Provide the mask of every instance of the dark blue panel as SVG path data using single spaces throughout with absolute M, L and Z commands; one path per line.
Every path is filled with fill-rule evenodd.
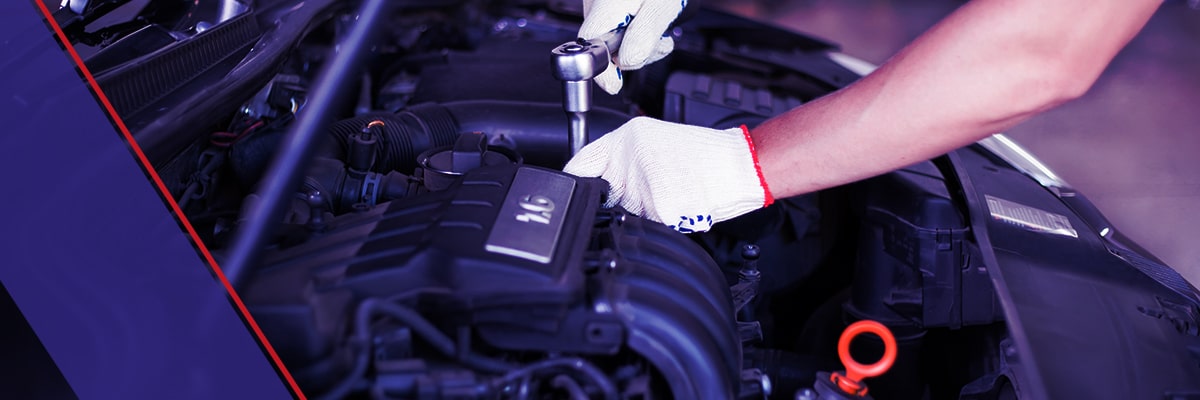
M 213 398 L 283 399 L 292 397 L 230 304 L 222 286 L 214 279 L 119 135 L 107 119 L 30 1 L 0 4 L 0 214 L 0 256 L 0 279 L 70 386 L 80 398 L 162 399 Z

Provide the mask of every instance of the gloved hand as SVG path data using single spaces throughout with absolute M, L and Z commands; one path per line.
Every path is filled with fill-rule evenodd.
M 616 94 L 622 87 L 621 70 L 635 70 L 664 57 L 674 49 L 673 39 L 665 34 L 668 27 L 678 16 L 686 5 L 687 0 L 583 0 L 584 20 L 578 34 L 580 38 L 591 40 L 618 29 L 626 28 L 620 49 L 609 49 L 616 52 L 616 65 L 610 64 L 608 68 L 595 78 L 596 83 L 609 94 Z
M 685 233 L 708 231 L 714 224 L 772 204 L 773 199 L 758 165 L 753 143 L 745 127 L 721 130 L 665 122 L 646 117 L 638 117 L 585 147 L 565 165 L 564 171 L 579 176 L 600 177 L 610 182 L 610 195 L 606 206 L 620 205 L 630 212 L 668 225 L 675 230 Z

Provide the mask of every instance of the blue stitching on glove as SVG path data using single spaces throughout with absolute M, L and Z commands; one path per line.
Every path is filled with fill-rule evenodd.
M 680 222 L 676 225 L 668 225 L 668 227 L 681 233 L 692 233 L 699 232 L 694 228 L 699 224 L 706 224 L 710 229 L 712 225 L 712 215 L 698 215 L 694 218 L 685 215 L 680 217 Z
M 634 17 L 632 14 L 627 14 L 624 21 L 619 23 L 616 28 L 612 29 L 611 31 L 615 32 L 616 31 L 626 27 L 631 23 Z

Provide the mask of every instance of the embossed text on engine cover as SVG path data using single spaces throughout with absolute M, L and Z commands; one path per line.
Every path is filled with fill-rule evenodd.
M 530 168 L 520 168 L 516 173 L 485 246 L 487 251 L 513 256 L 545 264 L 550 263 L 560 237 L 576 183 L 572 178 L 549 171 Z

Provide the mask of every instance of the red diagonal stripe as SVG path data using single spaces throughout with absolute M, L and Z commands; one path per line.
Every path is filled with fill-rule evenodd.
M 293 377 L 281 361 L 277 353 L 267 340 L 260 328 L 205 245 L 199 238 L 195 230 L 185 216 L 177 203 L 170 194 L 161 178 L 151 165 L 144 153 L 121 118 L 115 111 L 109 100 L 97 83 L 93 75 L 86 66 L 42 0 L 34 0 L 47 23 L 52 27 L 59 42 L 64 47 L 113 122 L 135 154 L 138 161 L 155 185 L 158 192 L 167 202 L 171 211 L 178 219 L 216 276 L 224 286 L 242 318 L 254 333 L 258 341 L 268 354 L 273 364 L 287 382 L 293 394 L 302 400 L 306 400 Z

